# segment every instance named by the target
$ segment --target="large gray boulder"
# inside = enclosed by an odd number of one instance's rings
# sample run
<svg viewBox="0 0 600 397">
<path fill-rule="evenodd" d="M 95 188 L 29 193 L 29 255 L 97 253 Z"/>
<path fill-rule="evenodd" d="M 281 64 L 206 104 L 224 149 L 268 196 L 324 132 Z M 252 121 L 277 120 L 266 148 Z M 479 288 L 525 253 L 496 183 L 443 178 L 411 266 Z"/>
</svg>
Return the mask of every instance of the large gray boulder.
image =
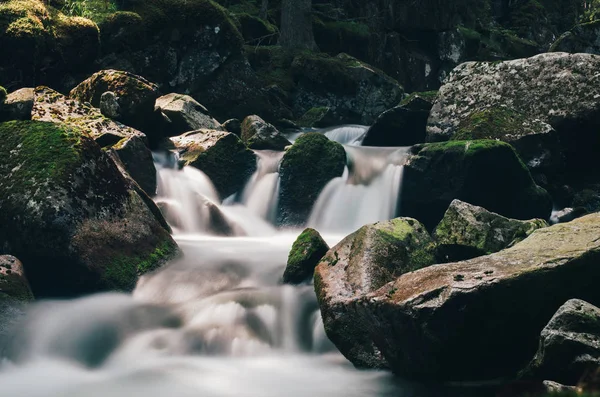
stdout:
<svg viewBox="0 0 600 397">
<path fill-rule="evenodd" d="M 481 207 L 507 217 L 525 220 L 536 218 L 547 219 L 551 215 L 552 203 L 549 194 L 535 183 L 528 169 L 521 161 L 511 146 L 505 143 L 493 140 L 475 140 L 473 141 L 456 141 L 418 145 L 413 147 L 404 167 L 400 210 L 403 215 L 415 218 L 422 222 L 431 230 L 436 226 L 453 200 L 458 199 Z"/>
<path fill-rule="evenodd" d="M 37 87 L 34 91 L 34 102 L 31 119 L 38 121 L 44 121 L 56 123 L 63 123 L 81 129 L 88 134 L 104 149 L 113 149 L 120 157 L 128 173 L 149 195 L 153 195 L 157 189 L 156 170 L 146 136 L 141 132 L 105 117 L 98 109 L 65 96 L 47 87 Z"/>
<path fill-rule="evenodd" d="M 600 122 L 600 103 L 597 99 L 600 94 L 600 77 L 596 72 L 600 66 L 600 56 L 588 54 L 545 53 L 533 57 L 502 62 L 472 62 L 464 63 L 455 68 L 441 88 L 428 120 L 427 137 L 429 141 L 451 140 L 459 131 L 462 125 L 471 115 L 491 109 L 505 109 L 505 113 L 522 114 L 512 127 L 503 130 L 497 138 L 510 141 L 508 134 L 525 134 L 536 133 L 537 128 L 531 128 L 526 123 L 543 122 L 557 130 L 569 165 L 578 169 L 589 167 L 596 157 L 594 153 L 598 150 L 597 128 Z"/>
<path fill-rule="evenodd" d="M 316 269 L 315 284 L 327 332 L 343 354 L 357 365 L 367 364 L 353 353 L 352 346 L 375 347 L 395 373 L 405 378 L 444 381 L 495 379 L 504 376 L 513 376 L 534 356 L 540 332 L 563 302 L 575 296 L 593 303 L 600 302 L 600 293 L 596 281 L 600 275 L 600 239 L 600 214 L 593 214 L 568 223 L 538 230 L 519 244 L 498 253 L 466 261 L 428 267 L 405 274 L 371 291 L 360 292 L 331 271 L 331 264 L 324 260 Z M 335 313 L 340 306 L 344 308 L 343 316 Z M 345 343 L 340 343 L 339 335 L 345 335 Z"/>
<path fill-rule="evenodd" d="M 369 327 L 355 311 L 354 302 L 361 297 L 378 289 L 403 274 L 435 263 L 433 241 L 422 224 L 411 218 L 398 218 L 393 220 L 364 226 L 344 239 L 327 253 L 322 259 L 315 271 L 315 289 L 318 296 L 327 335 L 353 364 L 360 367 L 377 368 L 386 368 L 387 364 L 380 351 L 369 333 Z"/>
<path fill-rule="evenodd" d="M 540 228 L 549 226 L 545 220 L 537 219 L 524 221 L 507 218 L 495 213 L 488 211 L 484 207 L 475 206 L 459 200 L 454 200 L 446 212 L 442 220 L 435 230 L 433 236 L 435 240 L 440 258 L 446 262 L 464 260 L 497 252 L 521 241 Z"/>
<path fill-rule="evenodd" d="M 335 57 L 305 54 L 295 58 L 292 65 L 292 73 L 297 84 L 293 99 L 294 111 L 297 116 L 301 116 L 311 109 L 317 107 L 328 107 L 332 118 L 340 124 L 372 124 L 376 117 L 384 111 L 398 104 L 402 98 L 403 88 L 397 81 L 378 70 L 346 54 L 340 54 Z"/>
<path fill-rule="evenodd" d="M 227 132 L 203 129 L 196 131 L 191 131 L 177 137 L 170 138 L 184 165 L 192 166 L 204 172 L 211 180 L 221 197 L 225 198 L 241 190 L 247 181 L 256 169 L 256 157 L 236 135 Z"/>
<path fill-rule="evenodd" d="M 158 119 L 154 112 L 154 104 L 160 94 L 157 85 L 135 74 L 123 71 L 109 69 L 97 72 L 74 88 L 70 93 L 70 97 L 84 103 L 89 103 L 96 108 L 100 108 L 102 96 L 105 92 L 113 92 L 119 107 L 117 120 L 127 125 L 142 131 L 147 134 L 153 139 Z"/>
<path fill-rule="evenodd" d="M 260 117 L 252 114 L 244 119 L 241 125 L 241 138 L 250 148 L 258 150 L 271 150 L 282 151 L 291 144 L 274 126 L 266 122 Z"/>
<path fill-rule="evenodd" d="M 157 99 L 155 105 L 155 110 L 161 114 L 164 122 L 163 132 L 168 136 L 175 136 L 187 132 L 200 129 L 223 130 L 221 124 L 211 116 L 206 108 L 189 95 L 171 93 Z"/>
<path fill-rule="evenodd" d="M 74 296 L 98 291 L 117 290 L 127 291 L 133 289 L 139 275 L 157 268 L 177 254 L 178 249 L 154 203 L 128 179 L 123 176 L 113 161 L 83 130 L 64 124 L 34 121 L 0 123 L 0 240 L 3 251 L 12 253 L 22 261 L 35 296 Z"/>
<path fill-rule="evenodd" d="M 31 120 L 32 112 L 34 101 L 34 88 L 23 88 L 8 94 L 0 109 L 0 121 L 23 120 Z"/>
<path fill-rule="evenodd" d="M 560 308 L 541 332 L 538 351 L 530 364 L 522 375 L 526 377 L 533 377 L 539 379 L 548 379 L 570 385 L 575 385 L 589 369 L 600 367 L 600 308 L 578 299 L 573 299 L 568 301 Z"/>
</svg>

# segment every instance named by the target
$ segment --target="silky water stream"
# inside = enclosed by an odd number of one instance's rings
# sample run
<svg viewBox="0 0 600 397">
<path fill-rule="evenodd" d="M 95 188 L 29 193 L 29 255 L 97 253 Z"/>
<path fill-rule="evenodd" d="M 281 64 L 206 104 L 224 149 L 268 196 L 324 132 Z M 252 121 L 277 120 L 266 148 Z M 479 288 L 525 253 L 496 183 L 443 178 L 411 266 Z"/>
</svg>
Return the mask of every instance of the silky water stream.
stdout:
<svg viewBox="0 0 600 397">
<path fill-rule="evenodd" d="M 68 301 L 40 302 L 31 308 L 19 327 L 11 346 L 12 361 L 6 360 L 0 364 L 0 397 L 58 397 L 132 397 L 293 396 L 304 397 L 413 396 L 417 397 L 465 395 L 465 391 L 402 382 L 386 372 L 355 370 L 326 338 L 312 285 L 288 286 L 280 283 L 289 250 L 299 231 L 279 229 L 273 224 L 277 214 L 278 184 L 278 165 L 284 153 L 257 151 L 258 170 L 242 191 L 221 203 L 209 178 L 197 169 L 174 170 L 172 158 L 158 157 L 159 186 L 157 202 L 169 208 L 168 219 L 175 231 L 175 237 L 183 252 L 183 257 L 155 273 L 142 277 L 133 294 L 101 294 Z M 403 161 L 408 151 L 404 148 L 361 148 L 360 141 L 366 128 L 352 126 L 322 131 L 331 138 L 344 143 L 348 157 L 348 166 L 343 176 L 330 182 L 317 202 L 307 224 L 320 230 L 331 245 L 364 224 L 394 217 L 397 213 Z M 220 237 L 211 232 L 211 211 L 218 211 L 230 224 L 235 236 Z"/>
</svg>

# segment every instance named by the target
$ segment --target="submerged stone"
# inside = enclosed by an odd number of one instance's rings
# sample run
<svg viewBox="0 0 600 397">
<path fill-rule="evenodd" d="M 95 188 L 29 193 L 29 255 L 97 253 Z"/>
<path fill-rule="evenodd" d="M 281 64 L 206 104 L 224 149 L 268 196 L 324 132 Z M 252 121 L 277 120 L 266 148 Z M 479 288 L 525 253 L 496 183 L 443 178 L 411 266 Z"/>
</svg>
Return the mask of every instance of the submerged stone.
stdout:
<svg viewBox="0 0 600 397">
<path fill-rule="evenodd" d="M 192 131 L 171 139 L 184 165 L 192 166 L 202 171 L 209 177 L 222 198 L 225 198 L 241 190 L 256 169 L 256 159 L 254 153 L 246 147 L 242 141 L 234 134 L 228 132 L 203 129 L 205 130 Z"/>
<path fill-rule="evenodd" d="M 308 218 L 309 213 L 319 194 L 329 181 L 342 175 L 346 164 L 346 154 L 343 146 L 330 140 L 325 136 L 317 132 L 304 134 L 295 141 L 293 146 L 286 151 L 280 165 L 281 185 L 279 208 L 279 222 L 288 225 L 302 225 Z"/>
<path fill-rule="evenodd" d="M 286 267 L 283 276 L 283 282 L 290 284 L 298 284 L 311 279 L 315 268 L 321 259 L 328 251 L 329 247 L 318 232 L 314 229 L 306 228 L 295 241 L 289 254 Z"/>
</svg>

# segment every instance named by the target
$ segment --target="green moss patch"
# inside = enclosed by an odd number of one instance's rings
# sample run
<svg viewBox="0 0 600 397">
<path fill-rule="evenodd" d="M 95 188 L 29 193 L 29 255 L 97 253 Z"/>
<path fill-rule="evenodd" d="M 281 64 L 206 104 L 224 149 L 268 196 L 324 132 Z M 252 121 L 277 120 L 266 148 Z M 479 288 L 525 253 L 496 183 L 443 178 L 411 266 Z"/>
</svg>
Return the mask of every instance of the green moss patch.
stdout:
<svg viewBox="0 0 600 397">
<path fill-rule="evenodd" d="M 457 133 L 451 138 L 455 140 L 484 139 L 502 139 L 509 135 L 514 135 L 519 133 L 523 128 L 523 124 L 527 121 L 525 116 L 513 110 L 506 107 L 498 107 L 481 110 L 483 111 L 474 112 L 460 122 Z"/>
</svg>

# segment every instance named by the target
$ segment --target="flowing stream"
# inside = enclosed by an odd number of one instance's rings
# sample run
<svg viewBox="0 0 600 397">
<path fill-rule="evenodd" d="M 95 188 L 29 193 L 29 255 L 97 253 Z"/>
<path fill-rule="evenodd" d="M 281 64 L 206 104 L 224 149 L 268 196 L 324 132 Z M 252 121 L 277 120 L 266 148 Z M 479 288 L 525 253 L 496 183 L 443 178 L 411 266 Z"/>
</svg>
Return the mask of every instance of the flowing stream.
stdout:
<svg viewBox="0 0 600 397">
<path fill-rule="evenodd" d="M 184 256 L 157 272 L 141 278 L 133 294 L 101 294 L 68 301 L 39 302 L 28 312 L 14 337 L 8 359 L 0 364 L 0 395 L 10 397 L 93 397 L 122 397 L 307 396 L 413 396 L 417 397 L 475 395 L 461 390 L 411 384 L 397 379 L 387 372 L 359 371 L 346 361 L 326 337 L 312 285 L 288 286 L 280 283 L 290 247 L 300 231 L 280 230 L 273 223 L 277 216 L 278 166 L 284 153 L 258 151 L 258 170 L 242 191 L 221 203 L 209 178 L 194 168 L 174 169 L 172 158 L 158 159 L 159 188 L 156 200 L 168 217 Z M 317 201 L 308 224 L 320 230 L 331 245 L 364 224 L 395 217 L 398 210 L 398 197 L 406 148 L 363 148 L 357 145 L 365 131 L 356 126 L 325 130 L 330 138 L 345 143 L 349 164 L 343 176 L 330 182 Z M 229 236 L 218 236 L 224 229 Z"/>
</svg>

